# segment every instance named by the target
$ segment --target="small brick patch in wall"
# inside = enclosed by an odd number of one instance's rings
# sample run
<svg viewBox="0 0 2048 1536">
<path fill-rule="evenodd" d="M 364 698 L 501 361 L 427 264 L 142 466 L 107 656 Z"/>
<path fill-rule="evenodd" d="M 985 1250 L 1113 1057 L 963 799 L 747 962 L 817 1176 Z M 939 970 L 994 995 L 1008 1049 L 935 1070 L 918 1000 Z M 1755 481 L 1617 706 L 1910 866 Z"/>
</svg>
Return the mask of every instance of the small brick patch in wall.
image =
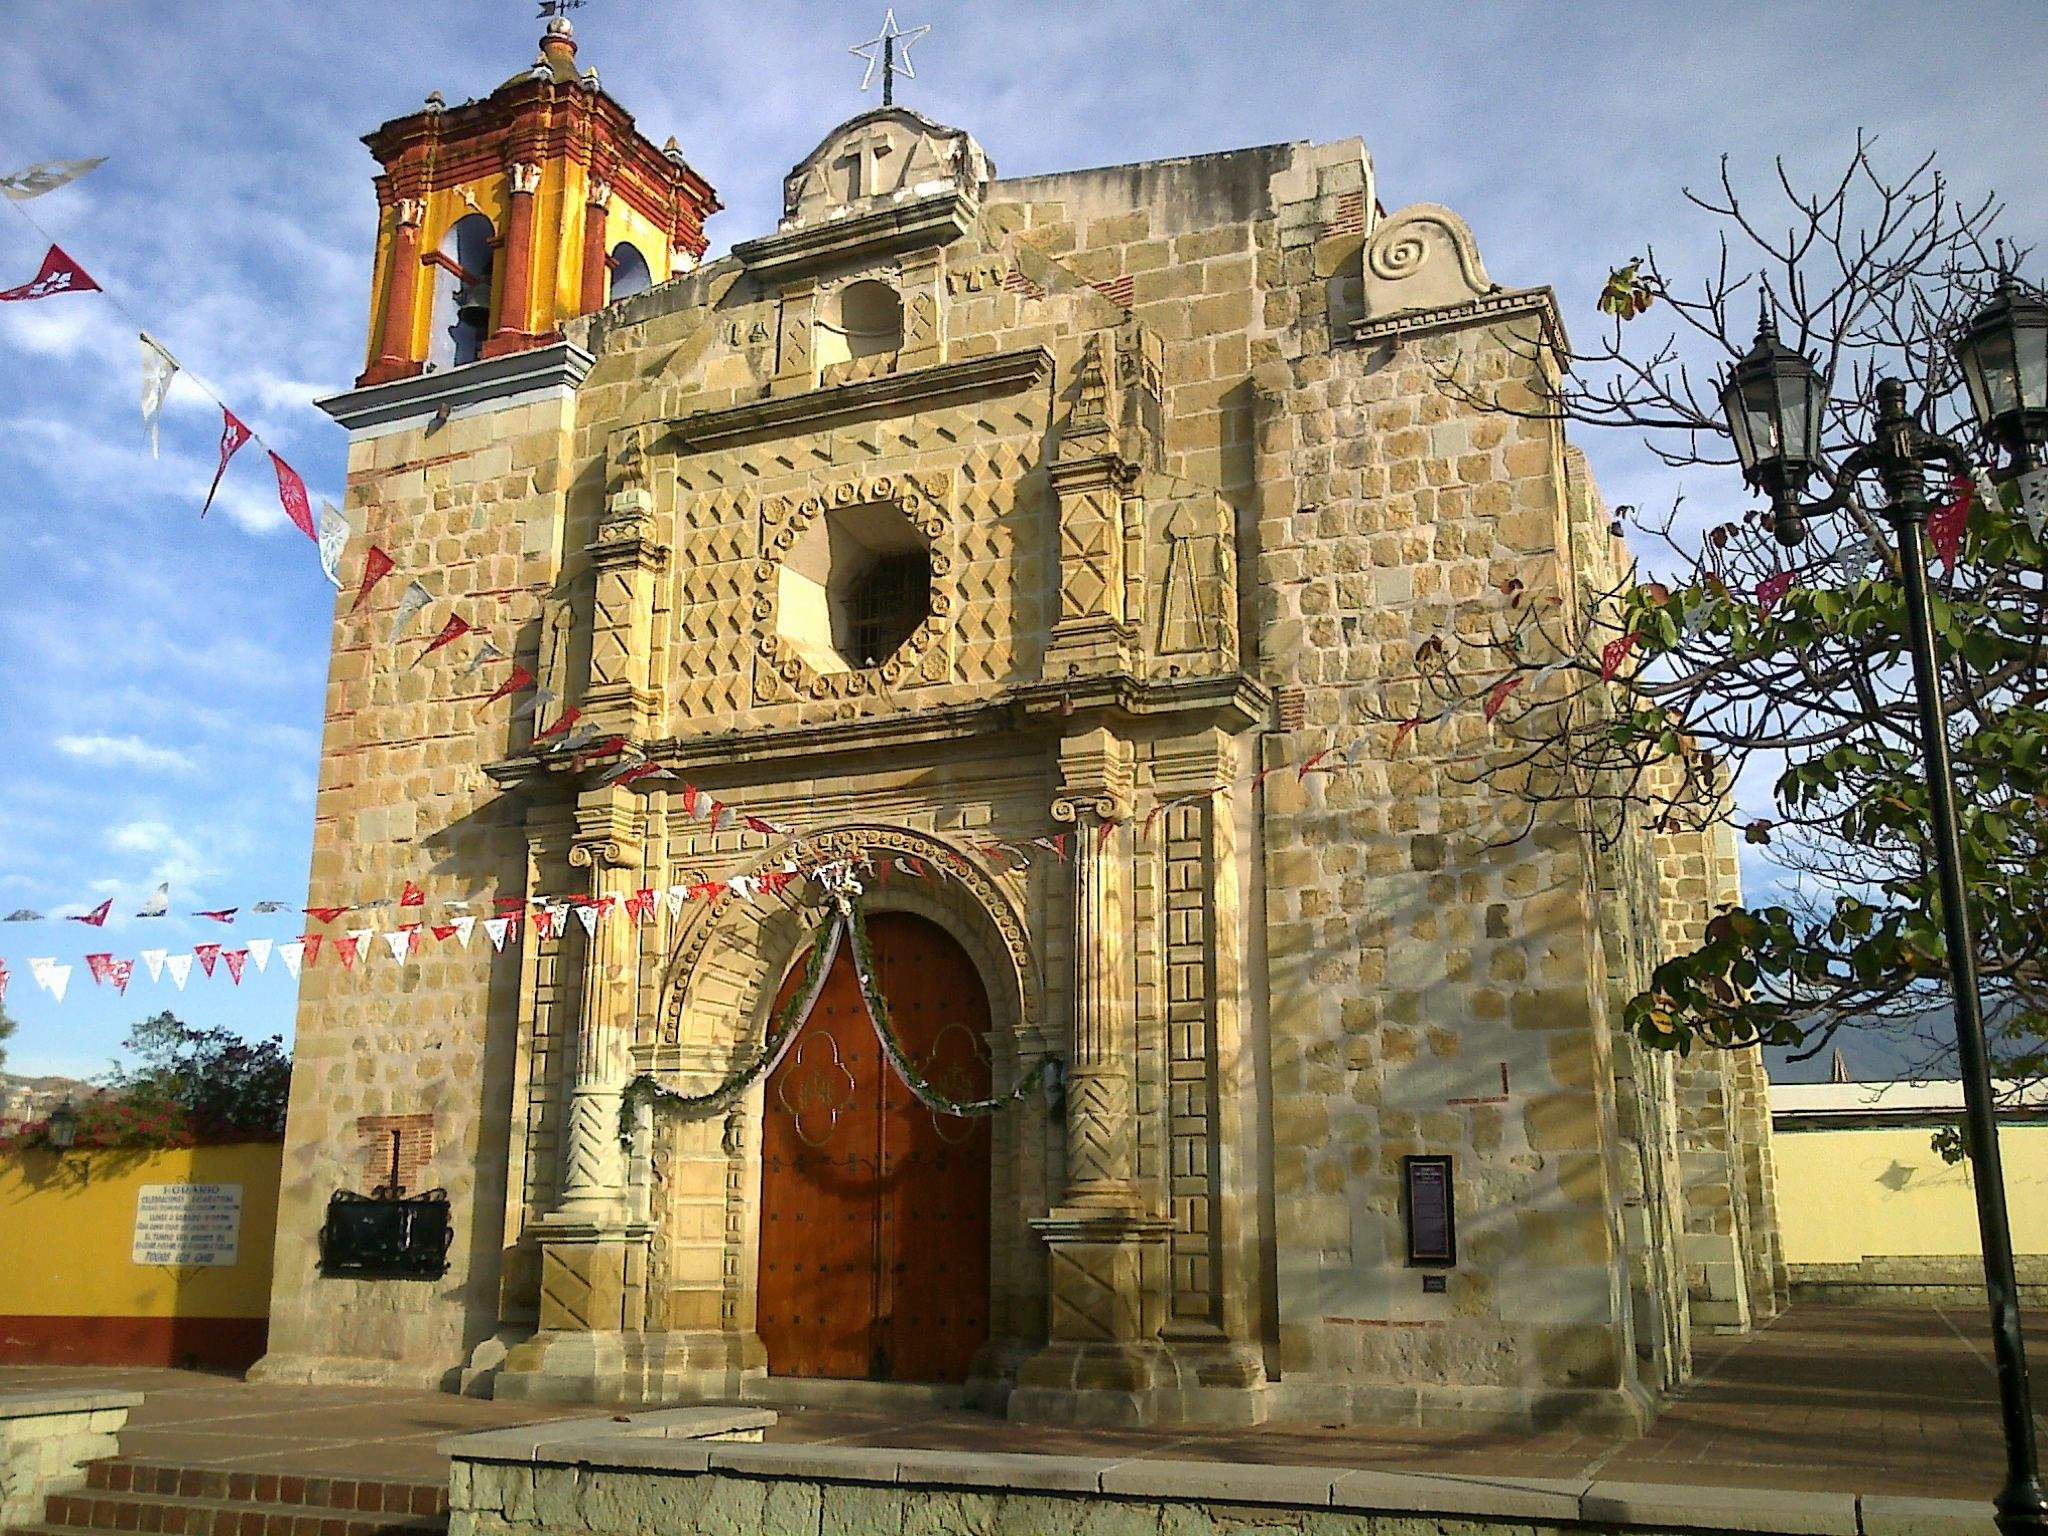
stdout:
<svg viewBox="0 0 2048 1536">
<path fill-rule="evenodd" d="M 1339 199 L 1336 217 L 1328 228 L 1328 234 L 1335 235 L 1363 232 L 1365 225 L 1365 193 L 1361 190 L 1344 193 Z"/>
<path fill-rule="evenodd" d="M 1295 686 L 1284 686 L 1277 690 L 1275 697 L 1277 721 L 1277 728 L 1282 732 L 1302 729 L 1305 724 L 1306 710 L 1305 690 Z"/>
<path fill-rule="evenodd" d="M 419 1173 L 434 1155 L 434 1115 L 430 1113 L 360 1115 L 355 1122 L 361 1147 L 366 1181 L 372 1188 L 394 1183 L 401 1194 L 420 1187 Z"/>
<path fill-rule="evenodd" d="M 1091 285 L 1112 302 L 1124 308 L 1129 308 L 1132 304 L 1134 281 L 1132 275 L 1126 274 L 1105 282 L 1098 282 Z"/>
</svg>

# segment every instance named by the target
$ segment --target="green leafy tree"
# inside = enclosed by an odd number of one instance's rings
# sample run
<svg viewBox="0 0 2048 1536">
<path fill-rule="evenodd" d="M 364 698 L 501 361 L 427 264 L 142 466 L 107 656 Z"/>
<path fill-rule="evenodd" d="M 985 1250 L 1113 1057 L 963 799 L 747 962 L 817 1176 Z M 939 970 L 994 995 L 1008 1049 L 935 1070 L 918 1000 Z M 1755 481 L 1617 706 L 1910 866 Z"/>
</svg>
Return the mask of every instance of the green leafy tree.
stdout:
<svg viewBox="0 0 2048 1536">
<path fill-rule="evenodd" d="M 1783 1045 L 1810 1056 L 1847 1024 L 1899 1030 L 1926 1071 L 1952 1071 L 1953 1034 L 1945 1024 L 1949 966 L 1939 908 L 1896 550 L 1871 486 L 1789 551 L 1772 537 L 1771 516 L 1742 485 L 1714 389 L 1727 363 L 1750 347 L 1759 308 L 1772 313 L 1785 340 L 1814 358 L 1833 390 L 1822 445 L 1830 467 L 1871 436 L 1875 379 L 1901 377 L 1920 422 L 1971 446 L 1977 437 L 1949 344 L 2022 253 L 1991 245 L 1996 200 L 1957 203 L 1930 158 L 1901 180 L 1886 180 L 1861 142 L 1843 176 L 1803 192 L 1780 163 L 1770 209 L 1746 203 L 1723 166 L 1719 190 L 1689 198 L 1719 226 L 1718 256 L 1682 282 L 1653 249 L 1609 279 L 1602 339 L 1565 359 L 1549 398 L 1508 401 L 1443 366 L 1443 389 L 1496 410 L 1640 432 L 1656 457 L 1705 484 L 1725 511 L 1701 520 L 1680 503 L 1658 517 L 1631 515 L 1639 563 L 1565 607 L 1537 611 L 1510 592 L 1484 623 L 1424 644 L 1414 675 L 1389 696 L 1386 718 L 1415 733 L 1461 709 L 1491 718 L 1494 749 L 1469 773 L 1523 793 L 1531 806 L 1566 797 L 1585 807 L 1590 834 L 1607 842 L 1734 818 L 1737 792 L 1772 809 L 1739 817 L 1748 842 L 1769 845 L 1786 875 L 1769 899 L 1719 911 L 1695 952 L 1666 958 L 1625 1012 L 1639 1038 L 1659 1047 Z M 1933 482 L 1934 618 L 1996 1075 L 2025 1084 L 2048 1075 L 2048 863 L 2048 560 L 2038 496 L 2030 516 L 2014 483 L 1992 484 L 1993 450 L 1976 445 L 1977 475 Z"/>
<path fill-rule="evenodd" d="M 291 1061 L 278 1037 L 252 1042 L 226 1029 L 192 1026 L 165 1010 L 132 1026 L 123 1045 L 133 1061 L 108 1075 L 99 1094 L 79 1108 L 79 1145 L 167 1145 L 283 1138 Z"/>
<path fill-rule="evenodd" d="M 4 1003 L 0 1003 L 0 1069 L 4 1069 L 7 1058 L 5 1042 L 15 1033 L 17 1022 L 6 1010 Z"/>
</svg>

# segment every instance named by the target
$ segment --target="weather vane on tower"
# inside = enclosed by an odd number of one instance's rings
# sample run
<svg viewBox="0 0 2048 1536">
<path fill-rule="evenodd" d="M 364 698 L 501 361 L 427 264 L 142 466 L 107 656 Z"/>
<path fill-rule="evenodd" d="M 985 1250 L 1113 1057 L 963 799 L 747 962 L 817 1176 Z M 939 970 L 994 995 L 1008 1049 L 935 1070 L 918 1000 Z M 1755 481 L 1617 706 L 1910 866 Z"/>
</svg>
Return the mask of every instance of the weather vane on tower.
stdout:
<svg viewBox="0 0 2048 1536">
<path fill-rule="evenodd" d="M 909 45 L 932 30 L 929 25 L 922 25 L 906 33 L 897 28 L 892 8 L 886 11 L 880 34 L 875 39 L 852 48 L 849 52 L 868 61 L 860 89 L 864 92 L 871 86 L 878 68 L 882 79 L 882 105 L 893 106 L 893 84 L 898 71 L 907 79 L 916 79 L 909 57 Z"/>
<path fill-rule="evenodd" d="M 539 8 L 538 15 L 543 18 L 552 19 L 566 17 L 566 13 L 585 4 L 587 0 L 539 0 Z"/>
</svg>

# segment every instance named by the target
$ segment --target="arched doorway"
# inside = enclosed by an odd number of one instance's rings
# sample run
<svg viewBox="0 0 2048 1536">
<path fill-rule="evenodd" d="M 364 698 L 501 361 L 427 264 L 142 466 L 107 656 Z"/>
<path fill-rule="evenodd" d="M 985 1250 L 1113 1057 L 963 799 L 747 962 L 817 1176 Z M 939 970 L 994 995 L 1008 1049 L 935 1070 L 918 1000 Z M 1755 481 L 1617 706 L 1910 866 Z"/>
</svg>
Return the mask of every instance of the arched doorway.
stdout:
<svg viewBox="0 0 2048 1536">
<path fill-rule="evenodd" d="M 807 1024 L 767 1083 L 764 1099 L 757 1325 L 772 1375 L 927 1382 L 963 1382 L 989 1331 L 989 1121 L 939 1116 L 920 1103 L 885 1061 L 860 997 L 847 939 Z M 905 1053 L 931 1083 L 955 1100 L 985 1096 L 989 1088 L 987 994 L 973 961 L 942 927 L 909 913 L 879 913 L 867 921 L 877 978 Z M 803 967 L 798 963 L 783 984 L 783 998 L 796 988 Z"/>
</svg>

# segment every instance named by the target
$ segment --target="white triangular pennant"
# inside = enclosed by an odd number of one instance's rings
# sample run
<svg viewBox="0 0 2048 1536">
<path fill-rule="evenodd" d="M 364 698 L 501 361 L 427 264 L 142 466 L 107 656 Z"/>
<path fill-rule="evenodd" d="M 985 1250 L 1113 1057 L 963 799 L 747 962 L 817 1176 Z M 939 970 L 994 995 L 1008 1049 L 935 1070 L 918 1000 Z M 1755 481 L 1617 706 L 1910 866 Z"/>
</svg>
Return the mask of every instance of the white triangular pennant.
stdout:
<svg viewBox="0 0 2048 1536">
<path fill-rule="evenodd" d="M 471 943 L 477 920 L 474 916 L 465 914 L 456 918 L 453 923 L 457 943 L 466 948 Z"/>
<path fill-rule="evenodd" d="M 343 585 L 339 565 L 352 531 L 346 518 L 332 503 L 323 500 L 319 517 L 317 540 L 321 567 L 328 580 L 339 590 Z"/>
<path fill-rule="evenodd" d="M 294 980 L 300 976 L 304 944 L 302 940 L 291 940 L 277 946 L 277 956 Z"/>
<path fill-rule="evenodd" d="M 2036 541 L 2042 540 L 2048 527 L 2048 465 L 2022 474 L 2017 481 L 2021 509 Z"/>
<path fill-rule="evenodd" d="M 148 434 L 153 459 L 158 457 L 158 420 L 168 391 L 180 365 L 161 346 L 145 333 L 139 333 L 143 376 L 141 400 L 142 419 Z"/>
<path fill-rule="evenodd" d="M 250 961 L 258 972 L 265 972 L 275 942 L 269 938 L 253 938 L 248 940 L 246 946 Z"/>
<path fill-rule="evenodd" d="M 493 917 L 484 920 L 483 926 L 495 951 L 502 951 L 509 931 L 511 919 L 507 917 Z"/>
<path fill-rule="evenodd" d="M 406 959 L 411 944 L 412 932 L 407 929 L 397 929 L 384 932 L 381 936 L 394 960 L 402 962 Z"/>
<path fill-rule="evenodd" d="M 688 885 L 677 883 L 667 888 L 664 898 L 672 918 L 679 918 L 688 901 Z"/>
<path fill-rule="evenodd" d="M 165 970 L 171 977 L 178 990 L 184 990 L 194 962 L 194 956 L 189 953 L 170 954 L 165 961 Z"/>
<path fill-rule="evenodd" d="M 136 913 L 137 918 L 154 918 L 166 916 L 169 906 L 169 882 L 160 882 L 141 910 Z"/>
<path fill-rule="evenodd" d="M 139 958 L 143 961 L 152 983 L 159 983 L 168 952 L 165 948 L 141 950 Z"/>
<path fill-rule="evenodd" d="M 376 930 L 372 926 L 349 930 L 348 936 L 354 941 L 357 954 L 362 961 L 367 962 L 372 952 L 372 941 L 376 935 Z"/>
<path fill-rule="evenodd" d="M 401 639 L 419 613 L 433 601 L 432 595 L 419 581 L 414 580 L 405 589 L 395 614 L 389 642 L 394 643 Z"/>
<path fill-rule="evenodd" d="M 38 985 L 52 994 L 56 1001 L 62 1002 L 72 969 L 69 965 L 58 965 L 53 957 L 30 958 L 29 964 L 32 975 Z"/>
<path fill-rule="evenodd" d="M 473 649 L 470 659 L 462 671 L 464 676 L 472 675 L 488 663 L 506 659 L 505 653 L 490 640 L 484 639 Z"/>
<path fill-rule="evenodd" d="M 599 918 L 599 909 L 593 904 L 586 903 L 575 906 L 576 914 L 587 935 L 594 936 Z"/>
</svg>

